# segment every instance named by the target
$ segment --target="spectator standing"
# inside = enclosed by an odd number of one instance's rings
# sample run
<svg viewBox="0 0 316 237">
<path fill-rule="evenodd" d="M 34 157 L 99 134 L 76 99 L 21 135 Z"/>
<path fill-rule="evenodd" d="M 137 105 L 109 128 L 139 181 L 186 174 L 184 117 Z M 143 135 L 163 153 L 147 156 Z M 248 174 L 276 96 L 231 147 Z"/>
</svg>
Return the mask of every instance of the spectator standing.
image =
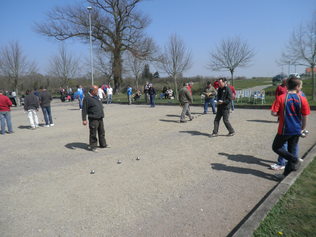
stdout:
<svg viewBox="0 0 316 237">
<path fill-rule="evenodd" d="M 27 113 L 28 117 L 31 127 L 31 129 L 34 129 L 39 127 L 39 122 L 37 114 L 37 112 L 39 108 L 39 97 L 37 97 L 34 93 L 30 93 L 32 92 L 28 90 L 27 89 L 26 94 L 24 101 L 24 109 Z"/>
<path fill-rule="evenodd" d="M 232 93 L 231 109 L 232 113 L 234 110 L 234 101 L 236 97 L 236 91 L 234 87 L 235 86 L 232 86 L 229 82 L 228 85 Z"/>
<path fill-rule="evenodd" d="M 148 99 L 149 96 L 148 92 L 149 88 L 149 82 L 146 82 L 145 86 L 144 84 L 144 90 L 145 102 L 147 105 L 149 98 Z"/>
<path fill-rule="evenodd" d="M 98 89 L 98 95 L 101 102 L 103 101 L 103 100 L 106 96 L 103 89 L 102 90 L 101 85 Z"/>
<path fill-rule="evenodd" d="M 15 91 L 12 91 L 11 95 L 13 100 L 13 103 L 16 107 L 17 105 L 17 97 L 15 96 L 17 96 Z"/>
<path fill-rule="evenodd" d="M 230 89 L 227 85 L 227 79 L 225 78 L 221 78 L 218 80 L 219 84 L 219 85 L 217 97 L 218 101 L 217 102 L 218 106 L 217 107 L 217 112 L 214 121 L 214 126 L 213 133 L 210 135 L 213 137 L 219 136 L 218 135 L 219 124 L 222 117 L 223 117 L 223 121 L 226 127 L 229 132 L 228 136 L 232 136 L 235 135 L 235 132 L 229 121 L 229 117 L 232 98 L 232 93 Z"/>
<path fill-rule="evenodd" d="M 207 85 L 204 90 L 203 95 L 205 96 L 204 109 L 204 114 L 207 114 L 208 110 L 208 105 L 211 104 L 213 114 L 216 114 L 215 102 L 214 100 L 217 93 L 216 89 L 212 86 L 211 82 L 207 82 Z"/>
<path fill-rule="evenodd" d="M 76 99 L 77 97 L 79 104 L 79 109 L 82 110 L 82 106 L 84 97 L 84 93 L 83 89 L 81 85 L 77 85 L 77 91 L 76 91 L 74 96 L 75 96 Z"/>
<path fill-rule="evenodd" d="M 51 103 L 52 99 L 51 94 L 45 89 L 47 88 L 40 87 L 41 91 L 39 95 L 40 105 L 42 109 L 43 114 L 45 122 L 44 128 L 45 127 L 55 126 L 54 125 L 52 117 L 51 108 Z"/>
<path fill-rule="evenodd" d="M 150 107 L 155 107 L 155 101 L 156 91 L 151 82 L 149 85 L 148 93 L 150 97 Z"/>
<path fill-rule="evenodd" d="M 103 120 L 104 116 L 103 105 L 99 99 L 98 94 L 98 87 L 96 86 L 92 86 L 89 91 L 88 95 L 84 98 L 83 102 L 82 117 L 83 125 L 86 126 L 87 124 L 87 117 L 88 115 L 89 125 L 89 149 L 92 151 L 96 151 L 97 145 L 98 144 L 97 133 L 99 140 L 100 148 L 104 148 L 109 147 L 106 143 L 105 136 L 104 125 Z"/>
<path fill-rule="evenodd" d="M 287 88 L 286 84 L 287 82 L 287 78 L 285 78 L 282 80 L 282 84 L 278 86 L 277 87 L 275 93 L 275 97 L 276 99 L 280 96 L 287 93 Z"/>
<path fill-rule="evenodd" d="M 282 175 L 276 175 L 277 178 L 282 179 L 286 176 L 291 172 L 297 170 L 300 166 L 300 160 L 297 155 L 294 154 L 297 145 L 301 134 L 306 128 L 307 121 L 307 117 L 310 113 L 310 108 L 308 102 L 306 98 L 299 95 L 300 87 L 300 81 L 297 77 L 293 77 L 288 79 L 287 84 L 287 93 L 280 96 L 276 99 L 272 106 L 271 111 L 272 116 L 278 116 L 279 120 L 278 132 L 273 142 L 272 148 L 275 153 L 284 158 L 288 161 Z M 283 147 L 286 141 L 288 145 L 287 150 Z"/>
<path fill-rule="evenodd" d="M 131 105 L 132 101 L 132 97 L 133 91 L 132 93 L 132 88 L 129 84 L 127 90 L 128 104 Z"/>
<path fill-rule="evenodd" d="M 0 90 L 0 114 L 1 130 L 1 134 L 4 135 L 5 135 L 5 128 L 6 124 L 8 128 L 8 134 L 13 133 L 11 118 L 10 107 L 12 106 L 12 102 L 11 101 L 8 97 L 4 95 L 2 90 Z"/>
<path fill-rule="evenodd" d="M 182 108 L 182 110 L 180 118 L 180 123 L 184 123 L 186 122 L 185 117 L 185 115 L 188 115 L 191 122 L 193 120 L 193 116 L 191 115 L 190 110 L 189 103 L 192 103 L 193 101 L 192 96 L 188 88 L 186 83 L 184 83 L 183 86 L 184 87 L 180 89 L 179 94 L 179 101 Z"/>
<path fill-rule="evenodd" d="M 107 88 L 107 104 L 108 104 L 112 103 L 113 89 L 110 85 L 110 83 Z"/>
<path fill-rule="evenodd" d="M 213 82 L 213 86 L 217 91 L 219 87 L 219 81 L 217 80 L 215 80 L 214 84 Z"/>
</svg>

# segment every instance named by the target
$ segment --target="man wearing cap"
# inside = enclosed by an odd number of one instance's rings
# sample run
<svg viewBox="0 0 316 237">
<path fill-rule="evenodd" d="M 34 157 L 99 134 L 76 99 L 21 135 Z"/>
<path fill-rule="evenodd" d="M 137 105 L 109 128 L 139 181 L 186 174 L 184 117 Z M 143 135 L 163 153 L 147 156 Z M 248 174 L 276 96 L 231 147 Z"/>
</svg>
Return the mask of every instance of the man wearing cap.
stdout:
<svg viewBox="0 0 316 237">
<path fill-rule="evenodd" d="M 87 122 L 86 118 L 88 115 L 90 133 L 89 142 L 89 149 L 92 151 L 96 151 L 97 143 L 98 145 L 97 132 L 98 134 L 100 148 L 104 148 L 109 147 L 106 143 L 105 136 L 104 125 L 103 120 L 104 116 L 103 105 L 98 96 L 98 86 L 92 86 L 89 91 L 88 96 L 84 97 L 83 102 L 82 115 L 83 125 L 86 126 Z"/>
</svg>

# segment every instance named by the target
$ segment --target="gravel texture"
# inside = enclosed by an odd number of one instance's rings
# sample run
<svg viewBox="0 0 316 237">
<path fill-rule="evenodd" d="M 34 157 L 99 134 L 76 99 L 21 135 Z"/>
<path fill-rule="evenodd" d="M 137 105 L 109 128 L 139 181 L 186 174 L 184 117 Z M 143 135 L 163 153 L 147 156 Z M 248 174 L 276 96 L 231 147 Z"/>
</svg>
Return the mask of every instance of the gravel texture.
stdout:
<svg viewBox="0 0 316 237">
<path fill-rule="evenodd" d="M 276 156 L 270 148 L 277 129 L 276 118 L 272 117 L 268 110 L 254 110 L 238 109 L 232 114 L 230 120 L 237 133 L 234 137 L 226 137 L 227 131 L 222 122 L 219 131 L 220 136 L 213 138 L 208 137 L 213 127 L 214 114 L 202 115 L 203 107 L 190 108 L 195 116 L 193 121 L 179 124 L 180 106 L 158 106 L 154 108 L 144 105 L 105 105 L 105 122 L 106 138 L 111 147 L 93 152 L 87 150 L 88 128 L 82 125 L 77 103 L 64 103 L 54 102 L 52 108 L 55 126 L 48 128 L 41 127 L 35 130 L 30 130 L 26 114 L 19 108 L 13 108 L 12 119 L 15 133 L 0 136 L 0 236 L 201 236 L 226 236 L 277 182 L 272 178 L 275 172 L 267 168 L 276 161 Z M 300 155 L 304 154 L 316 140 L 316 114 L 313 110 L 308 122 L 309 137 L 300 140 Z M 41 110 L 38 116 L 43 123 Z"/>
</svg>

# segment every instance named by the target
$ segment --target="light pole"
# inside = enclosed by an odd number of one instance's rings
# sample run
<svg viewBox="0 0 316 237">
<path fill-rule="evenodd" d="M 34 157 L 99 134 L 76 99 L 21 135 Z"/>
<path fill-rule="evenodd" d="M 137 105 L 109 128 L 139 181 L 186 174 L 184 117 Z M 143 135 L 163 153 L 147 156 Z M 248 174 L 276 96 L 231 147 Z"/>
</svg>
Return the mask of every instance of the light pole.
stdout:
<svg viewBox="0 0 316 237">
<path fill-rule="evenodd" d="M 91 80 L 93 86 L 94 84 L 93 69 L 93 61 L 92 46 L 92 33 L 91 18 L 91 13 L 92 7 L 90 6 L 87 7 L 89 14 L 89 27 L 90 43 L 90 57 L 91 73 Z"/>
</svg>

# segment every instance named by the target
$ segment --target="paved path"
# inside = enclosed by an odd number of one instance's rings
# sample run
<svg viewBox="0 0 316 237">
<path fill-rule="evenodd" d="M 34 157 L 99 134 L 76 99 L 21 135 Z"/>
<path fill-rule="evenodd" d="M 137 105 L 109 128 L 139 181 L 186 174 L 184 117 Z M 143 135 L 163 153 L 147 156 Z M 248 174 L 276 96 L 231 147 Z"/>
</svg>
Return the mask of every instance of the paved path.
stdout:
<svg viewBox="0 0 316 237">
<path fill-rule="evenodd" d="M 226 236 L 276 183 L 271 176 L 275 173 L 267 167 L 276 160 L 276 156 L 271 150 L 271 144 L 277 129 L 276 119 L 271 117 L 269 110 L 236 110 L 231 116 L 231 121 L 237 133 L 235 137 L 226 137 L 227 131 L 221 123 L 219 138 L 208 138 L 213 125 L 213 115 L 200 115 L 203 107 L 193 107 L 192 110 L 197 117 L 191 122 L 184 124 L 179 123 L 180 106 L 158 106 L 152 109 L 144 105 L 114 105 L 106 106 L 106 137 L 112 147 L 93 154 L 85 149 L 88 138 L 88 128 L 81 126 L 80 113 L 76 104 L 64 104 L 56 103 L 52 108 L 56 126 L 49 128 L 40 128 L 34 131 L 27 129 L 27 116 L 20 110 L 12 111 L 15 134 L 0 136 L 0 236 L 167 236 Z M 310 136 L 300 141 L 300 153 L 303 154 L 316 140 L 316 113 L 312 112 L 309 122 Z M 91 169 L 95 169 L 95 174 L 90 174 Z M 116 164 L 117 160 L 122 160 L 122 164 Z M 140 156 L 140 160 L 136 161 L 136 156 Z"/>
</svg>

